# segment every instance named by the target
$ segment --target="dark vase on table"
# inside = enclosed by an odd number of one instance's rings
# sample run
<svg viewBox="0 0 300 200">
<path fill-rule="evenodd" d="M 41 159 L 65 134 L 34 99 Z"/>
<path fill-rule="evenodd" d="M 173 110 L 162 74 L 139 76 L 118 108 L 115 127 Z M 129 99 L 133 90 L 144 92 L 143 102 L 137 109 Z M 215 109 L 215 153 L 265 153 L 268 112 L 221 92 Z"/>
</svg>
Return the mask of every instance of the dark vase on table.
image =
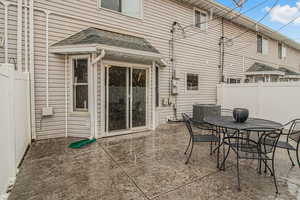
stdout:
<svg viewBox="0 0 300 200">
<path fill-rule="evenodd" d="M 236 122 L 241 123 L 245 123 L 243 122 L 247 121 L 248 117 L 249 117 L 249 113 L 248 109 L 242 108 L 235 108 L 233 111 L 233 116 Z"/>
</svg>

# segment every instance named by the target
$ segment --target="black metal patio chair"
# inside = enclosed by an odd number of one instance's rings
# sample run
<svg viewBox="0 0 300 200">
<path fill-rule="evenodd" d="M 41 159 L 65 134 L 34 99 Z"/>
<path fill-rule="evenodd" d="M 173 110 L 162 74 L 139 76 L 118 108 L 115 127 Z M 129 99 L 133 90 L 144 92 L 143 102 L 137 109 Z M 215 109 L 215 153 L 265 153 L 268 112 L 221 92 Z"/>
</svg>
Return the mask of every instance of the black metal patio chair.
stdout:
<svg viewBox="0 0 300 200">
<path fill-rule="evenodd" d="M 210 142 L 210 154 L 212 154 L 212 146 L 213 142 L 218 142 L 219 140 L 219 138 L 215 135 L 213 134 L 214 130 L 210 129 L 210 126 L 206 126 L 205 123 L 202 124 L 198 122 L 193 124 L 195 125 L 193 126 L 192 127 L 193 121 L 187 114 L 183 113 L 182 116 L 188 130 L 189 136 L 189 142 L 185 152 L 185 155 L 188 151 L 190 146 L 191 146 L 190 152 L 186 161 L 185 164 L 188 164 L 189 161 L 193 151 L 194 145 L 194 143 L 197 143 Z M 208 130 L 211 131 L 211 134 L 204 134 L 206 135 L 199 134 L 195 134 L 193 127 L 196 128 L 194 127 L 200 128 L 198 129 L 204 128 L 204 130 Z"/>
<path fill-rule="evenodd" d="M 293 167 L 294 166 L 295 166 L 294 162 L 290 154 L 290 151 L 295 151 L 298 164 L 299 168 L 300 167 L 299 154 L 300 136 L 300 119 L 295 119 L 285 124 L 284 126 L 287 127 L 289 126 L 289 130 L 287 134 L 281 134 L 286 136 L 286 141 L 278 141 L 277 146 L 279 148 L 286 149 L 288 153 L 290 161 L 291 161 Z M 293 141 L 296 145 L 296 149 L 292 144 Z M 269 144 L 270 142 L 271 141 L 266 141 L 266 144 Z"/>
<path fill-rule="evenodd" d="M 224 144 L 229 147 L 226 155 L 221 165 L 221 166 L 225 165 L 225 162 L 228 156 L 231 149 L 236 154 L 237 164 L 237 171 L 238 189 L 241 190 L 240 185 L 240 174 L 239 160 L 243 159 L 252 160 L 258 160 L 260 167 L 261 171 L 261 162 L 265 163 L 265 168 L 268 169 L 273 177 L 276 190 L 276 193 L 278 193 L 278 189 L 277 184 L 275 173 L 274 162 L 275 153 L 278 141 L 281 135 L 282 130 L 277 130 L 269 128 L 264 128 L 260 127 L 260 128 L 251 129 L 247 130 L 247 134 L 252 131 L 257 132 L 261 132 L 259 139 L 257 140 L 250 139 L 249 135 L 244 136 L 243 133 L 233 136 L 229 136 L 224 138 Z M 271 161 L 271 166 L 268 165 L 268 161 Z M 269 141 L 268 145 L 265 141 Z"/>
</svg>

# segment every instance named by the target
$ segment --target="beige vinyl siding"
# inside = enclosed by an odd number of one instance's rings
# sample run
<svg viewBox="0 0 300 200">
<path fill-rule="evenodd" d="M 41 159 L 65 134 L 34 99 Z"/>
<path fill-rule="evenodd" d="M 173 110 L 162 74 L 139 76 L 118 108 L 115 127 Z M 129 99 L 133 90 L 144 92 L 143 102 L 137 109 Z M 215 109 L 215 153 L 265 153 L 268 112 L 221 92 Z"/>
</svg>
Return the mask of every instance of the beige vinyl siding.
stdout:
<svg viewBox="0 0 300 200">
<path fill-rule="evenodd" d="M 169 57 L 169 44 L 171 24 L 175 21 L 180 22 L 183 26 L 190 25 L 193 21 L 193 11 L 192 7 L 180 5 L 172 1 L 160 0 L 144 0 L 144 16 L 142 20 L 129 17 L 102 9 L 98 9 L 96 0 L 82 1 L 61 1 L 55 0 L 47 2 L 40 0 L 36 0 L 36 6 L 41 8 L 60 13 L 71 15 L 85 20 L 76 20 L 52 14 L 50 18 L 49 28 L 50 44 L 56 42 L 90 26 L 140 36 L 145 38 L 150 42 L 167 58 Z M 178 117 L 183 112 L 191 113 L 192 104 L 197 103 L 216 103 L 216 84 L 219 80 L 219 48 L 218 44 L 221 33 L 220 20 L 216 20 L 209 23 L 209 27 L 215 27 L 206 31 L 201 31 L 196 28 L 191 28 L 186 31 L 187 38 L 175 41 L 175 55 L 177 75 L 180 79 L 180 92 L 177 97 Z M 224 70 L 229 76 L 243 77 L 242 55 L 251 58 L 256 58 L 265 62 L 272 62 L 273 58 L 277 57 L 277 53 L 272 57 L 263 57 L 256 54 L 256 35 L 253 31 L 244 35 L 233 46 L 226 49 L 225 59 Z M 83 117 L 70 117 L 70 114 L 68 119 L 69 135 L 80 136 L 89 136 L 89 118 Z M 188 94 L 185 91 L 185 72 L 195 72 L 199 74 L 200 87 L 198 93 Z M 160 99 L 169 97 L 169 67 L 160 69 Z M 101 90 L 98 86 L 98 135 L 104 130 L 104 124 L 101 101 Z M 173 109 L 170 107 L 159 107 L 159 121 L 162 122 L 173 116 Z M 246 30 L 231 23 L 225 23 L 225 34 L 232 35 L 236 35 Z M 43 33 L 40 29 L 36 29 L 37 31 L 36 38 L 40 38 L 37 46 L 41 46 L 43 53 Z M 63 67 L 63 57 L 60 61 L 57 57 L 56 59 L 50 62 L 56 62 L 57 67 Z M 247 62 L 247 57 L 245 60 L 245 69 L 249 68 L 253 62 Z M 249 45 L 244 43 L 245 40 L 251 42 L 251 49 L 244 47 Z M 99 84 L 102 71 L 98 69 Z M 53 76 L 53 82 L 59 81 L 58 77 Z M 178 38 L 182 36 L 178 32 L 175 37 Z M 53 65 L 51 70 L 56 70 Z"/>
<path fill-rule="evenodd" d="M 169 59 L 169 45 L 171 24 L 176 21 L 185 26 L 193 24 L 194 13 L 192 7 L 177 3 L 171 0 L 144 0 L 143 19 L 137 19 L 103 9 L 97 8 L 97 0 L 89 0 L 81 1 L 67 0 L 63 1 L 59 0 L 35 0 L 35 44 L 35 72 L 36 124 L 37 138 L 41 139 L 65 136 L 65 57 L 49 53 L 49 106 L 54 108 L 55 115 L 50 118 L 44 118 L 41 124 L 41 109 L 46 106 L 46 89 L 45 20 L 45 14 L 37 9 L 47 10 L 52 12 L 49 17 L 49 41 L 50 45 L 89 27 L 93 27 L 143 37 L 162 53 L 165 58 Z M 186 39 L 178 39 L 183 36 L 177 31 L 175 35 L 175 52 L 176 72 L 179 79 L 179 93 L 177 97 L 177 116 L 183 112 L 191 113 L 193 103 L 216 103 L 216 83 L 220 81 L 219 56 L 219 39 L 221 35 L 221 22 L 219 19 L 209 22 L 207 31 L 202 31 L 198 28 L 191 27 L 186 31 Z M 286 60 L 278 60 L 277 49 L 277 41 L 269 39 L 269 55 L 261 55 L 256 53 L 256 32 L 250 31 L 235 40 L 233 46 L 225 46 L 225 53 L 224 72 L 227 77 L 238 78 L 243 78 L 243 63 L 246 71 L 254 62 L 261 62 L 275 66 L 286 66 L 292 69 L 299 70 L 300 58 L 300 51 L 288 47 Z M 70 66 L 68 62 L 67 76 L 68 80 L 67 84 L 68 104 L 68 136 L 89 137 L 91 128 L 90 115 L 85 116 L 72 113 L 71 75 Z M 104 68 L 98 63 L 97 77 L 98 117 L 98 135 L 102 134 L 104 129 L 105 117 L 103 96 Z M 9 57 L 16 57 L 16 7 L 12 6 L 9 10 Z M 170 67 L 160 68 L 160 100 L 169 97 L 169 91 Z M 199 73 L 199 91 L 191 93 L 185 91 L 185 73 Z M 245 31 L 246 29 L 225 20 L 224 27 L 226 37 L 232 37 Z M 157 108 L 159 118 L 158 122 L 162 123 L 173 116 L 173 110 L 171 106 Z M 4 19 L 4 9 L 0 4 L 0 32 L 3 31 Z M 4 50 L 0 48 L 0 61 L 4 61 Z M 151 109 L 148 117 L 153 118 Z"/>
</svg>

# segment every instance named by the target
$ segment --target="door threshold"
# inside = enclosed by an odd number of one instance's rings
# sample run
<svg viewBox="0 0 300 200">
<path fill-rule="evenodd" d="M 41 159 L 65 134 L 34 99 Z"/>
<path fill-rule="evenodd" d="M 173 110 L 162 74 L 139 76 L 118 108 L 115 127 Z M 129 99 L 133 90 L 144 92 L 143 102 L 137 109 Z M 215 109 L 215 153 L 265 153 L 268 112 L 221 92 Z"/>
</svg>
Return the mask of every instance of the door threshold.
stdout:
<svg viewBox="0 0 300 200">
<path fill-rule="evenodd" d="M 111 137 L 122 136 L 126 135 L 135 134 L 142 132 L 151 131 L 151 129 L 149 128 L 144 127 L 142 128 L 130 129 L 130 130 L 114 131 L 110 132 L 104 136 L 102 137 L 98 137 L 101 138 L 106 138 Z"/>
</svg>

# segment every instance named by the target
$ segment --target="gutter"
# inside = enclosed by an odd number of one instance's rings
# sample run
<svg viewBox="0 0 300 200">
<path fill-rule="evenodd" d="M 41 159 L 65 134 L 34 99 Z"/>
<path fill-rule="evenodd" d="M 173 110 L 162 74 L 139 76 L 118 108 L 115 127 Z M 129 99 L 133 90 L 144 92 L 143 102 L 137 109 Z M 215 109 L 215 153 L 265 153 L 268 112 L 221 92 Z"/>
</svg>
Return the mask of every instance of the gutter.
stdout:
<svg viewBox="0 0 300 200">
<path fill-rule="evenodd" d="M 93 93 L 92 91 L 93 97 L 93 104 L 94 108 L 92 110 L 92 119 L 94 128 L 92 129 L 91 130 L 91 138 L 98 138 L 98 107 L 97 109 L 98 102 L 97 83 L 97 66 L 98 62 L 102 61 L 105 55 L 106 54 L 104 49 L 102 49 L 101 52 L 101 54 L 95 58 L 92 55 L 92 58 L 94 58 L 91 63 L 92 67 L 92 85 Z M 95 131 L 92 131 L 93 130 Z"/>
</svg>

